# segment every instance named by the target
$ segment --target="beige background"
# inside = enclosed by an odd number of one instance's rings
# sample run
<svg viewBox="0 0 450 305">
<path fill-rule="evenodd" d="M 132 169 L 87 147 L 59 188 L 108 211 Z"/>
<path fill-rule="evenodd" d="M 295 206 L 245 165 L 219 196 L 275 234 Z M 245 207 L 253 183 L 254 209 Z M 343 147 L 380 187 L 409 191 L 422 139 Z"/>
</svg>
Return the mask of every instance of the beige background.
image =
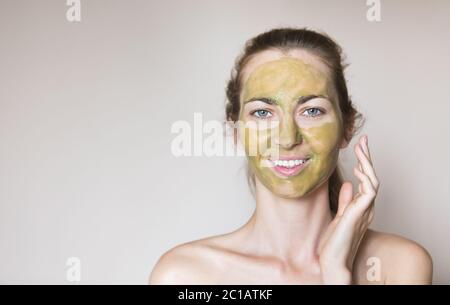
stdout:
<svg viewBox="0 0 450 305">
<path fill-rule="evenodd" d="M 245 180 L 242 158 L 205 157 L 175 158 L 170 153 L 171 125 L 176 120 L 193 121 L 193 112 L 202 112 L 205 120 L 223 119 L 225 84 L 235 57 L 247 39 L 265 30 L 280 26 L 308 26 L 313 29 L 326 31 L 342 45 L 351 64 L 347 71 L 349 88 L 355 103 L 368 119 L 363 132 L 367 133 L 382 187 L 380 191 L 374 228 L 403 235 L 419 242 L 431 252 L 435 265 L 434 283 L 450 283 L 450 185 L 449 181 L 450 57 L 450 1 L 382 1 L 382 22 L 371 23 L 366 20 L 366 1 L 236 1 L 152 1 L 82 0 L 82 22 L 72 24 L 65 19 L 66 1 L 0 0 L 0 283 L 66 283 L 66 260 L 73 255 L 81 259 L 81 283 L 145 283 L 152 267 L 163 252 L 180 243 L 233 230 L 247 220 L 255 206 Z M 352 151 L 343 154 L 341 160 L 348 173 L 354 163 Z"/>
</svg>

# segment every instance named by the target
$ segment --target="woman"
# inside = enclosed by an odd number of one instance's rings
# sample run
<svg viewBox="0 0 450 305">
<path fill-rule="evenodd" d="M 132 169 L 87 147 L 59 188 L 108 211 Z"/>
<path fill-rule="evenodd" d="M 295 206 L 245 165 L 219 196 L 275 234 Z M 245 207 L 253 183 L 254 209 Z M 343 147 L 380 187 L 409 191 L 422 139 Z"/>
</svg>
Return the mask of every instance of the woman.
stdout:
<svg viewBox="0 0 450 305">
<path fill-rule="evenodd" d="M 432 277 L 432 260 L 426 250 L 416 243 L 401 237 L 367 229 L 374 215 L 374 203 L 380 184 L 374 170 L 367 136 L 361 136 L 354 147 L 358 163 L 353 172 L 359 183 L 358 190 L 354 192 L 351 182 L 342 182 L 337 163 L 340 150 L 346 148 L 356 132 L 361 117 L 354 107 L 348 95 L 343 69 L 341 48 L 326 35 L 305 29 L 282 28 L 263 33 L 248 41 L 242 54 L 238 59 L 227 87 L 228 103 L 226 109 L 227 121 L 241 123 L 237 134 L 246 151 L 249 168 L 249 180 L 253 188 L 257 207 L 249 221 L 238 229 L 230 233 L 185 243 L 168 251 L 159 259 L 150 276 L 150 284 L 430 284 Z"/>
</svg>

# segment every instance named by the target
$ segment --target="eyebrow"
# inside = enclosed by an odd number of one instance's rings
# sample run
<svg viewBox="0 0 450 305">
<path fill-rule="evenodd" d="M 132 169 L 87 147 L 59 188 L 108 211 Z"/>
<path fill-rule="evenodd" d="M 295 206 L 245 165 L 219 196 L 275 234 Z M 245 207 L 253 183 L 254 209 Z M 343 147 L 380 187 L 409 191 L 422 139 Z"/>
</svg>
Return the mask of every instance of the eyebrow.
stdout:
<svg viewBox="0 0 450 305">
<path fill-rule="evenodd" d="M 270 105 L 277 105 L 279 104 L 275 99 L 263 97 L 254 97 L 244 102 L 244 105 L 250 102 L 256 101 L 260 101 Z M 303 96 L 298 99 L 296 103 L 299 105 L 304 103 L 312 99 L 319 98 L 323 98 L 329 100 L 328 97 L 327 97 L 323 95 L 306 95 L 308 96 Z"/>
</svg>

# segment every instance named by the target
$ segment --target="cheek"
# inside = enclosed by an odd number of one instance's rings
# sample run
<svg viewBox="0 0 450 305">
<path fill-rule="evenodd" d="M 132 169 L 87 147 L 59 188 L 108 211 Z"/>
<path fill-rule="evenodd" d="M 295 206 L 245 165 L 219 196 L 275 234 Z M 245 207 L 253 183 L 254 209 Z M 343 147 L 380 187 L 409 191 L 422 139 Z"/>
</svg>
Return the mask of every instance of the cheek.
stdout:
<svg viewBox="0 0 450 305">
<path fill-rule="evenodd" d="M 305 140 L 310 146 L 314 154 L 325 155 L 331 154 L 338 151 L 339 147 L 339 140 L 341 136 L 341 128 L 337 121 L 328 122 L 316 127 L 306 128 L 303 129 L 303 135 Z"/>
</svg>

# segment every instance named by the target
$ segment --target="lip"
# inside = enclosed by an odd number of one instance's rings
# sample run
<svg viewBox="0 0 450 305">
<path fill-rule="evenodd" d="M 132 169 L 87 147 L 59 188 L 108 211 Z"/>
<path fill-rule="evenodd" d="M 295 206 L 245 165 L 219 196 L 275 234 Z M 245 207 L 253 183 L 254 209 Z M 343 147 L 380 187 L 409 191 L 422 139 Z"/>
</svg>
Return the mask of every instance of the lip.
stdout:
<svg viewBox="0 0 450 305">
<path fill-rule="evenodd" d="M 304 159 L 308 159 L 311 157 L 307 156 L 280 156 L 280 157 L 276 159 L 279 160 L 291 160 Z"/>
<path fill-rule="evenodd" d="M 310 161 L 310 157 L 284 157 L 277 159 L 280 160 L 288 160 L 303 159 L 307 159 L 305 163 L 297 165 L 291 168 L 289 168 L 281 166 L 277 166 L 270 160 L 272 166 L 271 167 L 276 173 L 282 176 L 288 177 L 297 175 L 298 174 L 308 165 Z"/>
</svg>

